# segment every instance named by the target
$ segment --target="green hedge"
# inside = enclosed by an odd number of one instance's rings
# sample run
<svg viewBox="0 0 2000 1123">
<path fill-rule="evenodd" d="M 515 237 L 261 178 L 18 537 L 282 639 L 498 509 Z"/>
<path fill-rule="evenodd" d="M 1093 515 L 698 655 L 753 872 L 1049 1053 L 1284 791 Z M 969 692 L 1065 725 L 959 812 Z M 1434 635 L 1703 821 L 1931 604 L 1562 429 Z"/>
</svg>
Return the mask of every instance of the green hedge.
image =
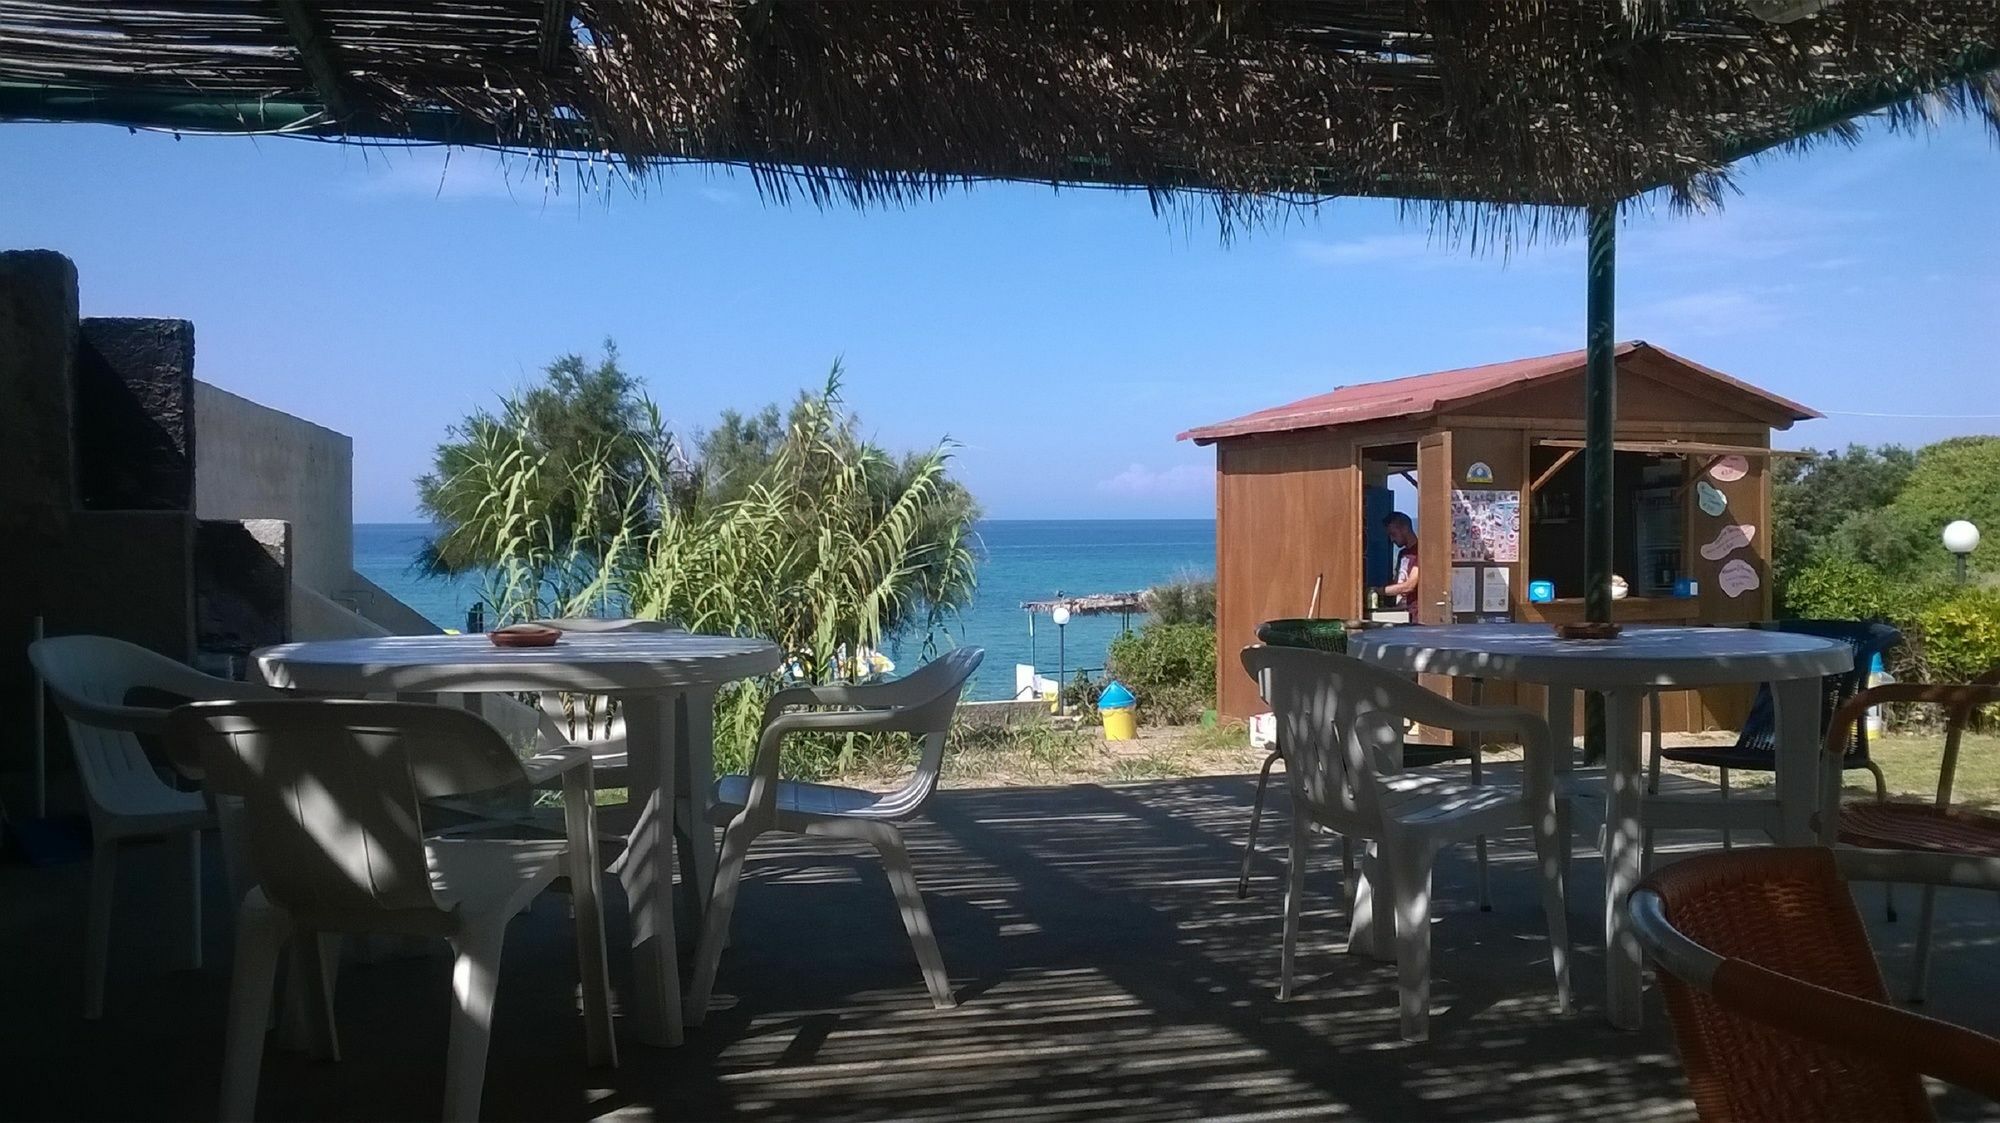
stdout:
<svg viewBox="0 0 2000 1123">
<path fill-rule="evenodd" d="M 1894 581 L 1874 568 L 1849 558 L 1833 556 L 1815 560 L 1791 577 L 1785 589 L 1783 610 L 1787 616 L 1887 620 L 1903 631 L 1906 645 L 1889 657 L 1890 670 L 1901 680 L 1963 683 L 2000 665 L 2000 590 L 1979 586 L 1963 586 L 1941 581 Z"/>
</svg>

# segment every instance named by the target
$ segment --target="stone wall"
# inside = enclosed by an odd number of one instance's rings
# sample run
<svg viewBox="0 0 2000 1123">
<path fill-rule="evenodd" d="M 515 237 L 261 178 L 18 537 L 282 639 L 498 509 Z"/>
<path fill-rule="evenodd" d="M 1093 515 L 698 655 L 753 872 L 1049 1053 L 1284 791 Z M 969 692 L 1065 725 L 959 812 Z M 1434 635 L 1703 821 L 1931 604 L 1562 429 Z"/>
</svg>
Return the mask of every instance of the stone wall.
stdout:
<svg viewBox="0 0 2000 1123">
<path fill-rule="evenodd" d="M 49 634 L 92 632 L 123 638 L 185 661 L 194 654 L 192 470 L 189 431 L 168 415 L 153 433 L 128 427 L 143 400 L 167 404 L 192 401 L 192 334 L 183 321 L 83 321 L 78 316 L 77 276 L 72 262 L 51 251 L 0 252 L 0 429 L 0 541 L 6 544 L 7 591 L 0 599 L 0 770 L 21 770 L 31 754 L 33 678 L 24 653 L 37 615 Z M 129 441 L 77 421 L 86 406 L 120 417 Z M 95 441 L 87 472 L 76 454 L 80 439 Z"/>
<path fill-rule="evenodd" d="M 194 505 L 195 474 L 194 355 L 193 325 L 185 320 L 138 318 L 91 318 L 80 321 L 75 362 L 74 455 L 80 505 L 89 510 L 189 511 Z"/>
</svg>

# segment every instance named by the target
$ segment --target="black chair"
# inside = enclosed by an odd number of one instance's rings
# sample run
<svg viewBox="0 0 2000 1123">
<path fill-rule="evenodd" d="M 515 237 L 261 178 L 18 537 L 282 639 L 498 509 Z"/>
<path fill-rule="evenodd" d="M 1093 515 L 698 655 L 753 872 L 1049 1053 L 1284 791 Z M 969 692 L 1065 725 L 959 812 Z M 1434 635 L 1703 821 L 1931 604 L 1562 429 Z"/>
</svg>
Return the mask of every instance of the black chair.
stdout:
<svg viewBox="0 0 2000 1123">
<path fill-rule="evenodd" d="M 1824 677 L 1820 731 L 1822 739 L 1838 709 L 1864 687 L 1873 659 L 1902 644 L 1902 632 L 1885 622 L 1818 619 L 1789 619 L 1749 624 L 1753 627 L 1847 642 L 1854 653 L 1854 665 L 1850 671 Z M 1760 686 L 1736 743 L 1727 747 L 1680 747 L 1655 750 L 1650 765 L 1648 793 L 1658 793 L 1662 759 L 1720 769 L 1721 797 L 1729 798 L 1731 770 L 1775 771 L 1775 707 L 1768 685 Z M 1865 721 L 1857 721 L 1849 750 L 1842 760 L 1842 770 L 1865 769 L 1874 776 L 1879 799 L 1887 800 L 1886 780 L 1881 769 L 1870 757 Z M 1727 826 L 1722 830 L 1725 849 L 1732 844 Z M 1645 849 L 1650 857 L 1652 833 L 1648 830 Z"/>
</svg>

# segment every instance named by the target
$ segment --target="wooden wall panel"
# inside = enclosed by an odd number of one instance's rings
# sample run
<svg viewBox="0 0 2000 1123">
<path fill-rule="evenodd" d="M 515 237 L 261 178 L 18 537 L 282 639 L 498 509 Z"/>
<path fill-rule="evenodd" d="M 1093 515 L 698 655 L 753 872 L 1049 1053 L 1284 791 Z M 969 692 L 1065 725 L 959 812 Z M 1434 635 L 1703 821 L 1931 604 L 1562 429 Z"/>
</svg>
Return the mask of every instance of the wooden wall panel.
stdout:
<svg viewBox="0 0 2000 1123">
<path fill-rule="evenodd" d="M 1319 433 L 1308 439 L 1259 438 L 1219 443 L 1217 465 L 1218 700 L 1222 714 L 1244 719 L 1263 710 L 1253 681 L 1242 671 L 1240 649 L 1255 642 L 1255 628 L 1266 619 L 1306 616 L 1316 579 L 1321 583 L 1320 617 L 1358 617 L 1361 561 L 1360 482 L 1351 440 Z"/>
<path fill-rule="evenodd" d="M 1436 432 L 1421 437 L 1418 448 L 1418 484 L 1419 586 L 1415 617 L 1418 622 L 1428 625 L 1449 623 L 1450 524 L 1449 485 L 1451 479 L 1452 443 L 1450 433 Z"/>
</svg>

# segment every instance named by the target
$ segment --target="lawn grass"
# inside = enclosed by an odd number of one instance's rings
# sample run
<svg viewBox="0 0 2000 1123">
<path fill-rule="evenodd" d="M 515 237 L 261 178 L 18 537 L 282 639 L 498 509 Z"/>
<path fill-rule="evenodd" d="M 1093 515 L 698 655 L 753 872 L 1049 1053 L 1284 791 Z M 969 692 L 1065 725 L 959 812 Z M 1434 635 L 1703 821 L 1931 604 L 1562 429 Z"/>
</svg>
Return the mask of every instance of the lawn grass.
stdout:
<svg viewBox="0 0 2000 1123">
<path fill-rule="evenodd" d="M 1936 797 L 1943 742 L 1942 734 L 1925 735 L 1896 733 L 1871 741 L 1870 755 L 1883 769 L 1889 790 L 1895 796 L 1930 800 Z M 2000 735 L 1966 734 L 1961 743 L 1952 796 L 1954 803 L 1984 807 L 2000 806 Z M 1872 794 L 1872 778 L 1865 773 L 1849 773 L 1846 788 Z"/>
<path fill-rule="evenodd" d="M 1893 733 L 1871 739 L 1870 757 L 1883 769 L 1886 787 L 1892 799 L 1930 801 L 1936 798 L 1943 743 L 1943 734 Z M 1963 738 L 1951 797 L 1955 804 L 1989 808 L 2000 806 L 2000 735 L 1968 734 Z M 1850 770 L 1843 775 L 1843 788 L 1847 798 L 1866 799 L 1877 794 L 1873 777 L 1864 770 Z M 1737 770 L 1731 773 L 1732 788 L 1754 788 L 1770 785 L 1773 773 Z M 1713 784 L 1719 779 L 1716 769 L 1666 762 L 1666 770 Z"/>
<path fill-rule="evenodd" d="M 1138 740 L 1110 743 L 1094 725 L 1065 730 L 1040 722 L 960 727 L 953 731 L 945 759 L 944 779 L 952 786 L 1051 785 L 1092 782 L 1131 782 L 1203 775 L 1255 773 L 1264 753 L 1250 749 L 1244 724 L 1226 720 L 1212 726 L 1142 727 Z M 1873 740 L 1870 754 L 1882 766 L 1892 798 L 1929 801 L 1935 799 L 1942 748 L 1942 734 L 1891 733 Z M 1970 733 L 1963 738 L 1953 792 L 1955 803 L 1986 808 L 2000 807 L 2000 735 Z M 852 768 L 828 779 L 870 787 L 893 787 L 907 777 L 914 764 L 914 745 L 884 743 L 858 755 Z M 1845 774 L 1845 788 L 1852 799 L 1875 795 L 1872 776 L 1858 769 Z M 1772 773 L 1736 771 L 1731 778 L 1733 787 L 1754 788 L 1770 784 Z M 1667 770 L 1714 784 L 1717 770 L 1667 762 Z M 1518 750 L 1489 747 L 1487 760 L 1517 759 Z M 598 792 L 599 802 L 623 801 L 623 789 Z"/>
</svg>

